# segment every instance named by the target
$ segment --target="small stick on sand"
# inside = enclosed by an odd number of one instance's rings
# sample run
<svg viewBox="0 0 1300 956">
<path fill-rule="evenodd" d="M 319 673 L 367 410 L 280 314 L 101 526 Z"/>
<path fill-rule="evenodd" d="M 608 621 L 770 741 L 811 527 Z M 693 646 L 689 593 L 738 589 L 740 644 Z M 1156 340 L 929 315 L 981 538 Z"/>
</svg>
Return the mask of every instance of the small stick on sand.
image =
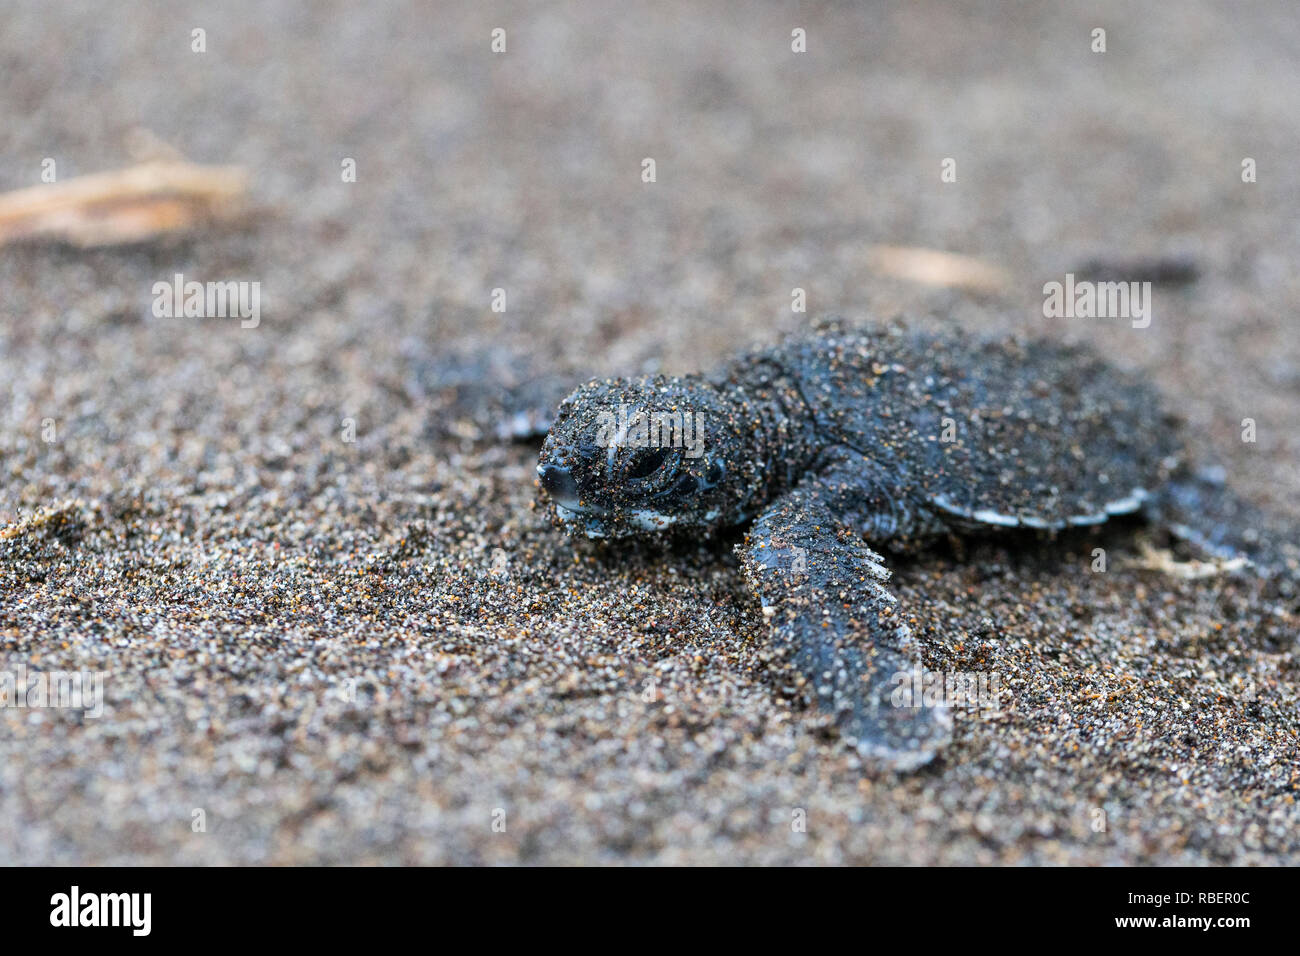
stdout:
<svg viewBox="0 0 1300 956">
<path fill-rule="evenodd" d="M 1006 272 L 998 267 L 973 257 L 926 248 L 885 245 L 872 245 L 868 252 L 871 269 L 883 275 L 929 285 L 964 288 L 981 292 L 997 292 L 1005 289 L 1010 283 Z"/>
<path fill-rule="evenodd" d="M 1192 580 L 1210 578 L 1235 572 L 1247 566 L 1248 561 L 1243 557 L 1205 561 L 1194 560 L 1183 562 L 1177 561 L 1170 550 L 1154 548 L 1149 542 L 1143 541 L 1139 543 L 1139 557 L 1128 562 L 1128 566 L 1139 569 L 1156 571 L 1169 576 Z"/>
<path fill-rule="evenodd" d="M 171 160 L 146 162 L 126 169 L 77 177 L 64 182 L 21 189 L 0 195 L 0 245 L 24 239 L 52 239 L 85 248 L 135 243 L 195 229 L 214 222 L 231 219 L 240 211 L 247 188 L 247 173 L 240 167 L 203 166 Z"/>
</svg>

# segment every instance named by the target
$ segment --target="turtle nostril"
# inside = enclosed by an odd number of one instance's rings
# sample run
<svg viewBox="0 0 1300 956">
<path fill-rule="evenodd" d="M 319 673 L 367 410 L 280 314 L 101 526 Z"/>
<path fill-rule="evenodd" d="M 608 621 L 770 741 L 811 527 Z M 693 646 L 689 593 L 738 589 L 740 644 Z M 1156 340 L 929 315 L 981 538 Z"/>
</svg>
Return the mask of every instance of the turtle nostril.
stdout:
<svg viewBox="0 0 1300 956">
<path fill-rule="evenodd" d="M 541 483 L 544 490 L 551 496 L 558 499 L 577 497 L 577 484 L 568 469 L 554 465 L 547 465 L 539 469 Z"/>
</svg>

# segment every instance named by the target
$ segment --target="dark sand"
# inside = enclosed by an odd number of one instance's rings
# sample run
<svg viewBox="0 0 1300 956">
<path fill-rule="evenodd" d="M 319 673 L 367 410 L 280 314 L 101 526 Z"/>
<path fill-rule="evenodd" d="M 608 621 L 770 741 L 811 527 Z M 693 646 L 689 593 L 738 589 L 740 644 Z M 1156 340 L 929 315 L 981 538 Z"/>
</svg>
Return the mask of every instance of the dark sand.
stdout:
<svg viewBox="0 0 1300 956">
<path fill-rule="evenodd" d="M 418 369 L 458 369 L 489 344 L 563 379 L 580 369 L 688 371 L 808 320 L 790 313 L 790 289 L 807 289 L 810 311 L 1084 339 L 1117 362 L 1146 370 L 1186 420 L 1193 447 L 1258 504 L 1298 516 L 1300 231 L 1300 23 L 1291 4 L 1100 4 L 1097 12 L 956 13 L 937 3 L 746 7 L 717 3 L 562 6 L 222 3 L 218 13 L 167 1 L 105 11 L 99 3 L 10 3 L 0 35 L 0 189 L 32 185 L 49 155 L 63 178 L 128 164 L 132 129 L 143 126 L 196 161 L 247 165 L 260 212 L 255 225 L 137 249 L 86 252 L 44 245 L 0 251 L 0 668 L 105 670 L 103 717 L 66 709 L 0 710 L 0 863 L 488 862 L 827 863 L 1297 863 L 1300 859 L 1296 609 L 1223 579 L 1189 581 L 1135 565 L 1151 532 L 1135 524 L 1048 541 L 979 542 L 900 564 L 895 580 L 935 669 L 999 675 L 1001 716 L 957 712 L 954 745 L 932 766 L 905 779 L 872 775 L 808 713 L 769 650 L 728 541 L 639 548 L 574 546 L 533 509 L 535 448 L 493 440 L 492 395 L 515 384 L 509 370 L 461 376 L 461 390 L 428 388 Z M 1153 324 L 1042 318 L 1042 285 L 1092 257 L 1192 256 L 1201 280 L 1156 290 Z M 980 294 L 888 278 L 871 264 L 873 242 L 965 252 L 1007 271 L 1006 288 Z M 174 275 L 261 282 L 262 321 L 153 318 L 152 285 Z M 1107 28 L 1107 54 L 1089 52 L 1091 27 Z M 808 54 L 789 52 L 793 27 L 808 29 Z M 341 158 L 357 159 L 358 183 L 340 183 Z M 508 53 L 488 52 L 495 26 L 507 29 Z M 1096 546 L 1111 558 L 1106 575 L 1087 568 Z M 194 26 L 206 28 L 208 53 L 189 52 Z M 957 159 L 957 183 L 939 182 L 942 158 Z M 1241 158 L 1257 160 L 1258 183 L 1241 183 Z M 645 156 L 657 159 L 657 183 L 639 181 Z M 507 289 L 507 312 L 489 310 L 492 288 Z M 1245 417 L 1257 420 L 1258 442 L 1240 441 Z"/>
</svg>

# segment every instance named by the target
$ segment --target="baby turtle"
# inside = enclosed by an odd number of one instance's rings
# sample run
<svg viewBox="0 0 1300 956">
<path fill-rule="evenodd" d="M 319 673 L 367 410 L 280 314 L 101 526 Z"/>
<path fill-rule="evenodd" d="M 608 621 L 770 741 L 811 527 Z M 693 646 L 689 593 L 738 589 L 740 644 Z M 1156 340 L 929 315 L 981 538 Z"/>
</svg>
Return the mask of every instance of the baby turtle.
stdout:
<svg viewBox="0 0 1300 956">
<path fill-rule="evenodd" d="M 805 677 L 815 699 L 862 754 L 904 771 L 927 763 L 950 737 L 951 720 L 944 706 L 896 706 L 897 692 L 918 665 L 905 614 L 885 585 L 890 574 L 876 550 L 912 550 L 944 535 L 1019 528 L 1049 531 L 1099 524 L 1114 516 L 1143 512 L 1216 557 L 1245 556 L 1267 573 L 1296 570 L 1295 559 L 1257 539 L 1261 518 L 1213 479 L 1189 470 L 1174 425 L 1152 388 L 1081 347 L 1046 342 L 982 341 L 958 334 L 940 336 L 902 329 L 857 329 L 833 320 L 773 348 L 744 355 L 712 375 L 598 380 L 581 386 L 562 402 L 541 453 L 537 474 L 561 524 L 572 532 L 594 538 L 652 534 L 671 528 L 699 534 L 752 521 L 743 546 L 743 565 L 776 641 Z"/>
</svg>

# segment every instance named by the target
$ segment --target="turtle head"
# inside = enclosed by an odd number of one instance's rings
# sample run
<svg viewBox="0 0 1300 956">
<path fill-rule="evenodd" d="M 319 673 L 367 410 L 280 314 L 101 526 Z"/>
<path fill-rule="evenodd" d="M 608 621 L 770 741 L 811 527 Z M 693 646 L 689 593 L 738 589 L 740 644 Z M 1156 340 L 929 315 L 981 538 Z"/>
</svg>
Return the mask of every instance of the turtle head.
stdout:
<svg viewBox="0 0 1300 956">
<path fill-rule="evenodd" d="M 589 537 L 621 537 L 652 534 L 672 528 L 705 530 L 738 520 L 733 504 L 738 498 L 735 477 L 741 474 L 742 434 L 721 391 L 699 377 L 659 378 L 594 380 L 578 388 L 561 403 L 554 424 L 543 445 L 538 467 L 539 483 L 553 505 L 556 517 L 569 531 Z"/>
</svg>

